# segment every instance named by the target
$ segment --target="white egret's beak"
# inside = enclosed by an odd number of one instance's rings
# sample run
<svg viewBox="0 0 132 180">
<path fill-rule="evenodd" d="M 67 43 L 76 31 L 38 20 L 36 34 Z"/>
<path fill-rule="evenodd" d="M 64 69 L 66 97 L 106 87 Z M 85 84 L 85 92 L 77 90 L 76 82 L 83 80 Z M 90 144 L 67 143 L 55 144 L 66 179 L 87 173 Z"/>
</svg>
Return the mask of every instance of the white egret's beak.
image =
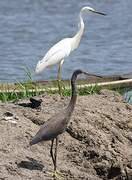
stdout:
<svg viewBox="0 0 132 180">
<path fill-rule="evenodd" d="M 99 12 L 95 10 L 95 9 L 88 6 L 84 7 L 81 9 L 81 12 L 90 12 L 88 11 L 102 15 L 107 15 L 105 13 Z"/>
<path fill-rule="evenodd" d="M 106 14 L 101 12 L 95 11 L 92 12 L 102 15 L 104 15 L 104 16 L 108 14 Z"/>
<path fill-rule="evenodd" d="M 100 14 L 101 15 L 105 15 L 103 16 L 107 15 L 107 14 L 100 12 L 99 12 L 94 9 L 92 10 L 88 10 L 91 11 L 94 13 Z"/>
</svg>

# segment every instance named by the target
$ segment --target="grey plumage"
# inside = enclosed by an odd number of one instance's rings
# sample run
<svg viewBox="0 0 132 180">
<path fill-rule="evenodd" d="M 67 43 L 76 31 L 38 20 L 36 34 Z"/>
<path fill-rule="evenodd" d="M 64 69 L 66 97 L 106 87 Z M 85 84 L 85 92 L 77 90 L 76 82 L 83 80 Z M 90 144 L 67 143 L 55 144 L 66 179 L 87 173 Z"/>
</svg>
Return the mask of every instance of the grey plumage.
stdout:
<svg viewBox="0 0 132 180">
<path fill-rule="evenodd" d="M 70 117 L 70 113 L 68 116 L 67 109 L 64 109 L 63 112 L 61 112 L 55 115 L 44 123 L 41 127 L 40 129 L 33 139 L 30 143 L 30 145 L 32 145 L 40 142 L 44 140 L 44 141 L 51 140 L 56 137 L 60 134 L 62 134 L 66 129 L 68 121 Z"/>
<path fill-rule="evenodd" d="M 84 72 L 81 70 L 75 70 L 71 78 L 71 82 L 72 92 L 71 99 L 68 106 L 60 112 L 56 114 L 48 120 L 42 125 L 40 129 L 30 143 L 30 145 L 33 145 L 38 143 L 42 141 L 46 141 L 51 140 L 52 142 L 51 147 L 51 151 L 50 151 L 52 158 L 54 166 L 54 170 L 56 171 L 56 165 L 57 147 L 58 143 L 57 139 L 58 135 L 59 135 L 66 131 L 67 126 L 70 120 L 71 115 L 74 109 L 76 103 L 77 95 L 75 82 L 78 75 L 82 73 L 88 75 L 96 76 L 96 75 L 91 74 Z M 54 140 L 56 137 L 56 149 L 54 155 L 53 157 L 53 146 Z M 99 76 L 97 76 L 97 77 L 101 77 Z"/>
</svg>

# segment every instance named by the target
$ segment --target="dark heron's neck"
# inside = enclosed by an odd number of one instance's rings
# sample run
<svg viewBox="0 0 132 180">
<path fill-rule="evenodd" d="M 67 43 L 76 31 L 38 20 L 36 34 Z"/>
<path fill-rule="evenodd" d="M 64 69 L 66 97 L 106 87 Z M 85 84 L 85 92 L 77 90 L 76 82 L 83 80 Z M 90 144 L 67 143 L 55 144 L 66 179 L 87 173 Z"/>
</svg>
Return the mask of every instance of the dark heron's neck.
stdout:
<svg viewBox="0 0 132 180">
<path fill-rule="evenodd" d="M 75 71 L 72 76 L 71 80 L 71 84 L 72 92 L 70 103 L 69 102 L 68 109 L 69 113 L 72 113 L 74 109 L 76 103 L 77 95 L 76 81 L 77 75 L 81 73 L 80 71 L 80 73 L 77 71 Z"/>
</svg>

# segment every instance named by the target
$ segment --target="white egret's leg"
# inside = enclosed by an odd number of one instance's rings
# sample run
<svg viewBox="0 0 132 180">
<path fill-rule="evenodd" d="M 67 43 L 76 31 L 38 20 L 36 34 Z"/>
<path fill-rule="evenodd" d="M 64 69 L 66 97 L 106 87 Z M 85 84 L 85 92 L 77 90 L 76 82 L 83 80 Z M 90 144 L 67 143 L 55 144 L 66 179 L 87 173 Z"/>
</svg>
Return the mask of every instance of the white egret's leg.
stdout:
<svg viewBox="0 0 132 180">
<path fill-rule="evenodd" d="M 60 64 L 59 62 L 58 73 L 57 78 L 58 82 L 59 94 L 62 95 L 62 91 L 61 80 L 61 68 L 64 61 L 64 60 L 65 59 L 61 60 Z"/>
<path fill-rule="evenodd" d="M 64 59 L 60 61 L 62 62 L 59 63 L 58 73 L 57 78 L 60 82 L 61 80 L 61 68 L 64 61 Z"/>
</svg>

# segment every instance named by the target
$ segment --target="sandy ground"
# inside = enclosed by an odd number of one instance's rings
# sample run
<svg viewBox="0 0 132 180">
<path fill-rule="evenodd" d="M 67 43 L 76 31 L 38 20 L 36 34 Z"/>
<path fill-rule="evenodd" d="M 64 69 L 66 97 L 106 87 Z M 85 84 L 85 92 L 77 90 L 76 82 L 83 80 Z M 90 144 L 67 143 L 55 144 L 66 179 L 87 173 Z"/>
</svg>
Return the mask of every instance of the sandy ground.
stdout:
<svg viewBox="0 0 132 180">
<path fill-rule="evenodd" d="M 70 180 L 85 180 L 114 179 L 118 180 L 132 179 L 132 105 L 125 103 L 120 95 L 114 92 L 103 89 L 99 95 L 82 96 L 78 97 L 76 107 L 71 119 L 67 132 L 60 136 L 59 140 L 58 155 L 58 170 L 64 175 L 63 179 Z M 53 166 L 49 151 L 51 142 L 45 142 L 29 147 L 29 142 L 36 133 L 39 128 L 39 125 L 44 123 L 49 118 L 67 105 L 70 97 L 62 98 L 55 96 L 44 95 L 40 97 L 43 99 L 41 111 L 27 107 L 20 106 L 21 103 L 28 103 L 30 100 L 25 100 L 14 103 L 0 103 L 0 180 L 51 180 L 52 178 L 48 172 L 53 171 Z M 8 111 L 14 114 L 13 120 L 5 121 L 3 114 Z"/>
</svg>

